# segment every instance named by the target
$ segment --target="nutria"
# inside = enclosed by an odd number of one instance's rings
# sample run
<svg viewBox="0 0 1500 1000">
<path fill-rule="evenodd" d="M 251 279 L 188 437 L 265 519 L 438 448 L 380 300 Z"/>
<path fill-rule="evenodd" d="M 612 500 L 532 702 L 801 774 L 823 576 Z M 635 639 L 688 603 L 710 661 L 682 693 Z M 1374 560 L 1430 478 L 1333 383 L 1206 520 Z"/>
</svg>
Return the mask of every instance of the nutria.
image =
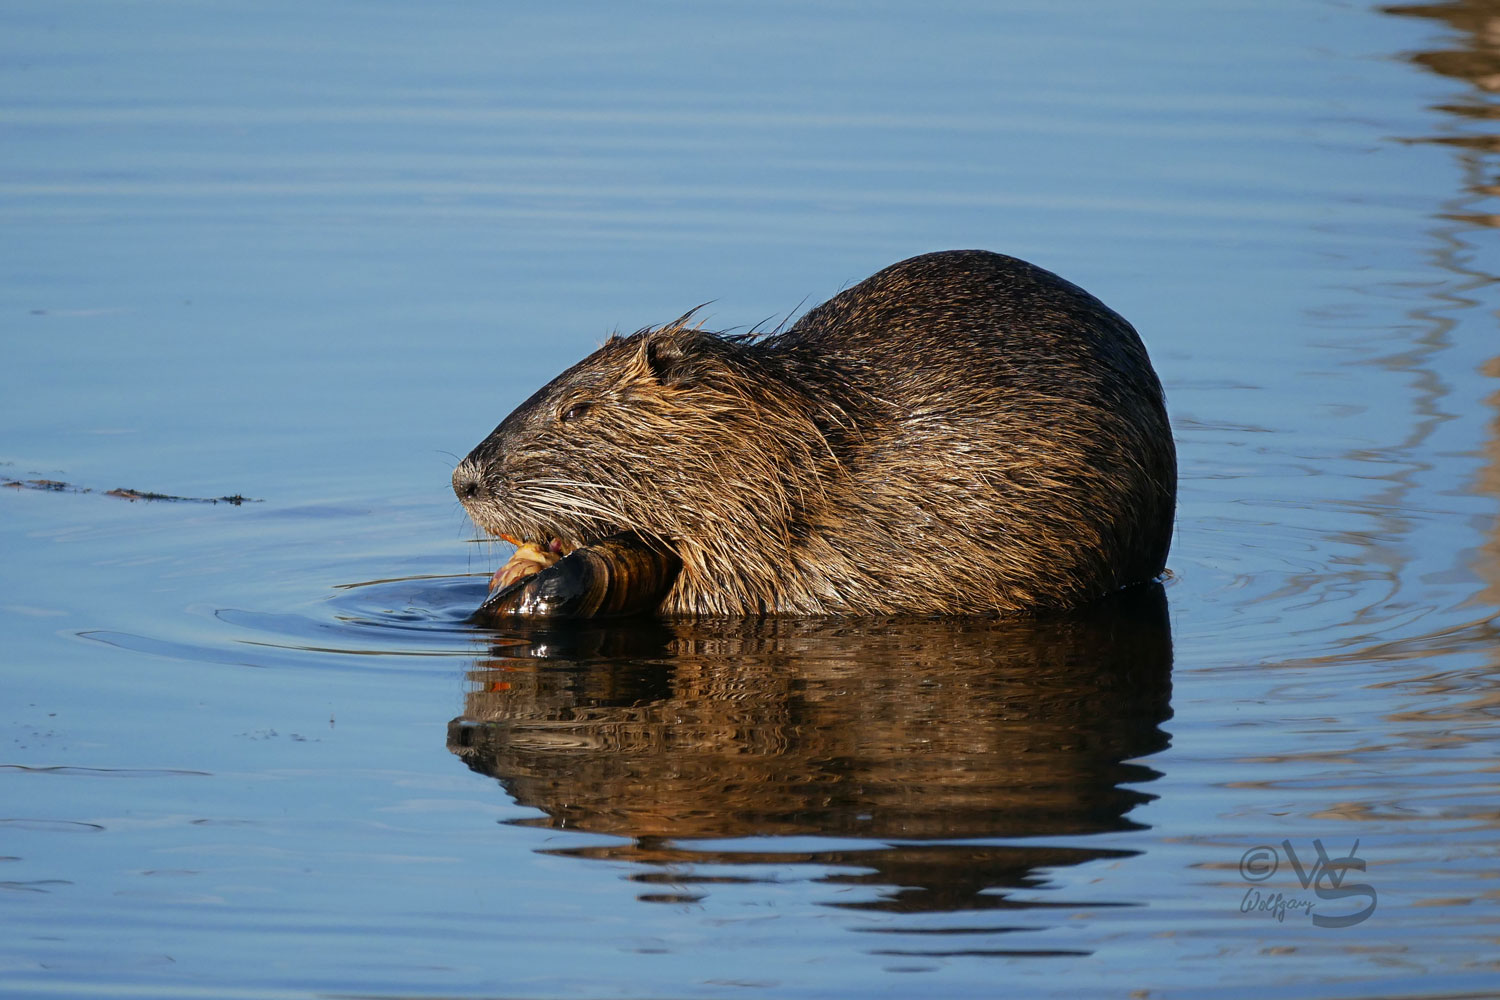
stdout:
<svg viewBox="0 0 1500 1000">
<path fill-rule="evenodd" d="M 660 608 L 665 613 L 703 615 L 949 614 L 1034 611 L 1078 605 L 1161 574 L 1170 542 L 1176 487 L 1175 451 L 1159 382 L 1135 329 L 1090 294 L 1047 271 L 1010 256 L 972 250 L 926 254 L 891 266 L 813 309 L 788 329 L 767 335 L 722 335 L 680 321 L 610 340 L 520 404 L 454 471 L 454 489 L 478 527 L 515 540 L 583 546 L 624 530 L 675 552 L 683 566 Z"/>
</svg>

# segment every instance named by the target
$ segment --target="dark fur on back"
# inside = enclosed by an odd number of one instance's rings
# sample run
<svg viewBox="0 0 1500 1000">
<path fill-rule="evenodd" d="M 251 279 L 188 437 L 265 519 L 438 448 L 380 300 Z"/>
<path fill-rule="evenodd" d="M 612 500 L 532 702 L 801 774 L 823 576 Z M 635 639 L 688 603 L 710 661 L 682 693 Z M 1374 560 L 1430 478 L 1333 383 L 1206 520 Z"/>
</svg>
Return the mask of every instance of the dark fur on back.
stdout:
<svg viewBox="0 0 1500 1000">
<path fill-rule="evenodd" d="M 690 614 L 1012 613 L 1076 605 L 1162 573 L 1170 539 L 1175 501 L 1175 452 L 1159 383 L 1137 334 L 1126 321 L 1080 288 L 1023 261 L 981 250 L 923 255 L 891 266 L 810 311 L 790 329 L 763 338 L 725 337 L 677 323 L 610 341 L 530 397 L 458 466 L 454 486 L 477 525 L 495 534 L 584 543 L 627 528 L 678 551 L 685 567 L 662 610 Z"/>
</svg>

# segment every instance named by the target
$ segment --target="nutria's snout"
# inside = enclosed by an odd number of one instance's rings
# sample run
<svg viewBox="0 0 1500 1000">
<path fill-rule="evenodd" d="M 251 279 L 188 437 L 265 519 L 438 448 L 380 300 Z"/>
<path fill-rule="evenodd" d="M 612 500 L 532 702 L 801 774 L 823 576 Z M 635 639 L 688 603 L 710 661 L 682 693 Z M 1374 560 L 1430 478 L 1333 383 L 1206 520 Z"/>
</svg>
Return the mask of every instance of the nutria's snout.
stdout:
<svg viewBox="0 0 1500 1000">
<path fill-rule="evenodd" d="M 452 485 L 455 494 L 476 526 L 488 534 L 499 536 L 516 533 L 516 529 L 500 522 L 504 520 L 502 498 L 505 493 L 502 482 L 482 460 L 477 461 L 471 453 L 456 467 L 452 476 Z"/>
<path fill-rule="evenodd" d="M 484 533 L 518 546 L 533 546 L 563 554 L 596 541 L 620 530 L 596 517 L 584 522 L 569 516 L 566 497 L 559 501 L 545 479 L 525 475 L 517 480 L 515 471 L 495 455 L 495 450 L 479 448 L 462 460 L 451 475 L 454 493 L 475 525 Z"/>
</svg>

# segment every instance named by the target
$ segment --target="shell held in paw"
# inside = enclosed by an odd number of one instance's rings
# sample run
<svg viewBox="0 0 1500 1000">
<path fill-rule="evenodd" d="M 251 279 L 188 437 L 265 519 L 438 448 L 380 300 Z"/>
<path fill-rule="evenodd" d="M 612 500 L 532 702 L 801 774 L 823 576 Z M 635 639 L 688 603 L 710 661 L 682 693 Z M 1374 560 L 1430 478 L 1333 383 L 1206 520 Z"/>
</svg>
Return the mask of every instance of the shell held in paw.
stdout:
<svg viewBox="0 0 1500 1000">
<path fill-rule="evenodd" d="M 517 619 L 568 619 L 628 616 L 656 612 L 676 578 L 682 564 L 675 554 L 663 546 L 650 544 L 636 535 L 627 533 L 613 536 L 558 557 L 549 565 L 527 571 L 493 592 L 470 619 L 477 624 L 499 624 Z M 528 552 L 527 567 L 537 565 Z M 507 567 L 518 562 L 514 557 Z"/>
</svg>

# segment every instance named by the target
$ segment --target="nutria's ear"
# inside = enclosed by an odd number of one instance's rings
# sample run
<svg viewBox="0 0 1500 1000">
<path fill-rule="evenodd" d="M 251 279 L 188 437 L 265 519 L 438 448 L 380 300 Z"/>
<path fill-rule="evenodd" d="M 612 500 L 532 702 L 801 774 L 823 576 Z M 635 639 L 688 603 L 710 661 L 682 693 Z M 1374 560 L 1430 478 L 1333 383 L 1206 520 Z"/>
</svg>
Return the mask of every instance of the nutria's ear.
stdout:
<svg viewBox="0 0 1500 1000">
<path fill-rule="evenodd" d="M 684 373 L 683 361 L 688 356 L 686 346 L 679 336 L 670 333 L 665 335 L 655 335 L 647 338 L 643 352 L 643 360 L 653 376 L 665 385 L 678 381 Z"/>
<path fill-rule="evenodd" d="M 643 333 L 636 359 L 637 370 L 643 376 L 664 385 L 680 385 L 690 381 L 694 367 L 695 345 L 703 335 L 699 330 L 671 326 Z"/>
</svg>

